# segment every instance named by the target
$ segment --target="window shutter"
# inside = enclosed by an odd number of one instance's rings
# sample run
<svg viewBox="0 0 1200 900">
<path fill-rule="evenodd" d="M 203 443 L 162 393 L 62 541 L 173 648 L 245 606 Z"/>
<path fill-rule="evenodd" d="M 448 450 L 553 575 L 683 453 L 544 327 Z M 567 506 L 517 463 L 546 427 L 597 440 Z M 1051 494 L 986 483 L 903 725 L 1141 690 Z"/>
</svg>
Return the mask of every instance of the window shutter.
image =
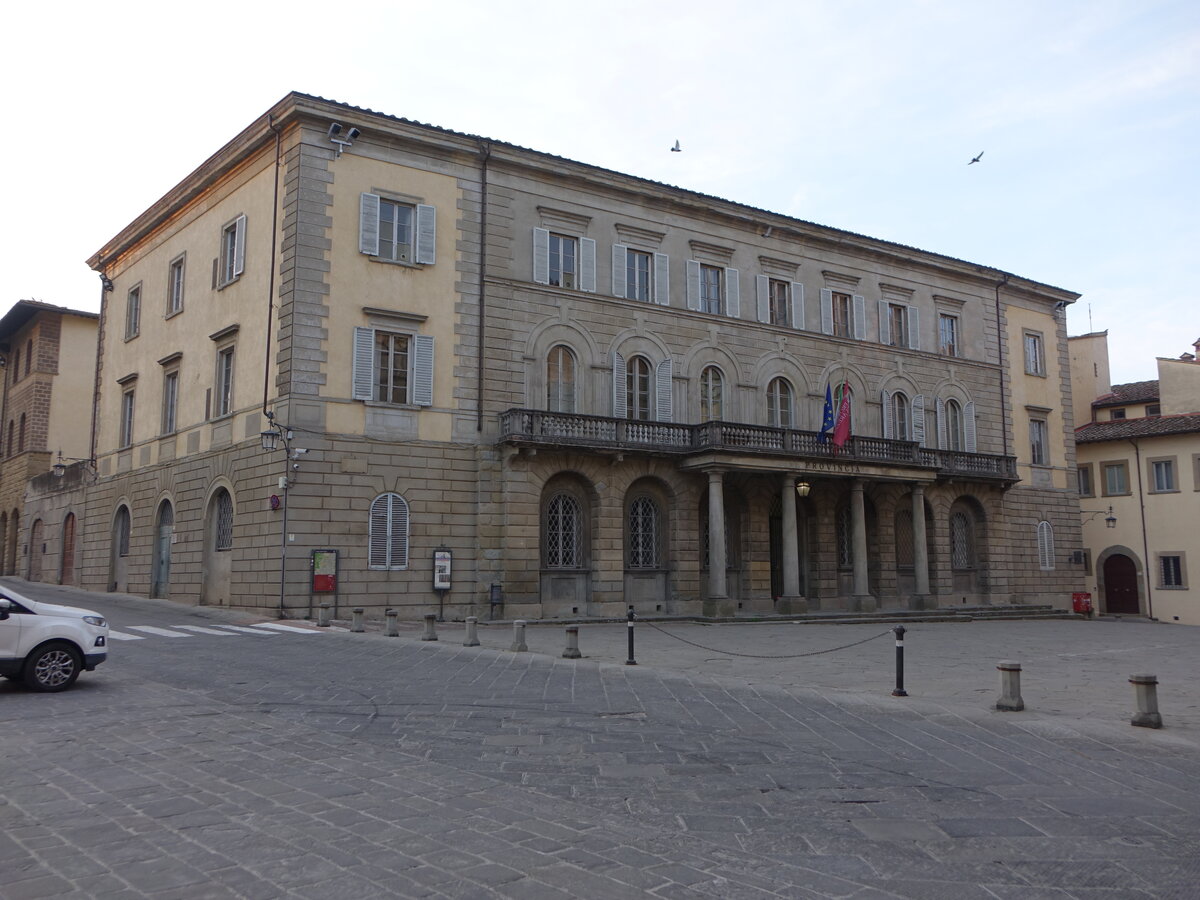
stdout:
<svg viewBox="0 0 1200 900">
<path fill-rule="evenodd" d="M 670 306 L 669 275 L 669 255 L 661 253 L 654 253 L 654 300 L 658 305 Z"/>
<path fill-rule="evenodd" d="M 434 338 L 429 335 L 418 335 L 413 338 L 414 350 L 414 378 L 413 403 L 422 406 L 431 406 L 433 402 Z"/>
<path fill-rule="evenodd" d="M 976 434 L 975 406 L 974 402 L 967 402 L 963 408 L 963 420 L 965 444 L 966 452 L 977 453 Z"/>
<path fill-rule="evenodd" d="M 948 449 L 946 411 L 945 400 L 939 397 L 936 401 L 936 413 L 938 445 L 938 449 Z"/>
<path fill-rule="evenodd" d="M 769 295 L 769 278 L 764 275 L 756 275 L 757 310 L 758 321 L 765 323 L 770 322 Z"/>
<path fill-rule="evenodd" d="M 891 392 L 885 390 L 881 392 L 882 412 L 882 425 L 883 437 L 886 439 L 892 439 L 894 434 L 894 412 L 891 401 L 892 397 Z"/>
<path fill-rule="evenodd" d="M 728 316 L 735 318 L 740 318 L 740 299 L 739 270 L 732 268 L 725 268 L 726 284 L 726 296 L 727 312 Z"/>
<path fill-rule="evenodd" d="M 612 294 L 617 297 L 623 298 L 627 297 L 627 246 L 615 243 L 612 248 Z"/>
<path fill-rule="evenodd" d="M 801 330 L 805 329 L 805 320 L 804 287 L 802 283 L 792 281 L 791 286 L 792 322 L 792 327 Z"/>
<path fill-rule="evenodd" d="M 821 332 L 828 335 L 833 335 L 833 322 L 832 289 L 821 289 L 820 294 L 821 318 Z"/>
<path fill-rule="evenodd" d="M 362 193 L 360 197 L 360 253 L 374 256 L 379 254 L 379 238 L 380 196 L 369 193 Z"/>
<path fill-rule="evenodd" d="M 926 446 L 925 399 L 923 395 L 919 394 L 913 397 L 911 407 L 912 429 L 912 439 L 922 446 Z"/>
<path fill-rule="evenodd" d="M 853 295 L 853 335 L 856 340 L 865 340 L 866 334 L 865 299 L 864 295 Z"/>
<path fill-rule="evenodd" d="M 700 310 L 700 264 L 697 260 L 688 260 L 686 264 L 686 302 L 688 310 Z"/>
<path fill-rule="evenodd" d="M 1041 521 L 1037 527 L 1037 538 L 1040 569 L 1052 571 L 1055 567 L 1055 551 L 1052 525 L 1046 521 Z"/>
<path fill-rule="evenodd" d="M 374 354 L 375 330 L 371 328 L 358 327 L 354 329 L 353 372 L 353 400 L 372 400 L 374 396 Z"/>
<path fill-rule="evenodd" d="M 533 282 L 541 284 L 549 284 L 549 231 L 546 229 L 533 227 Z"/>
<path fill-rule="evenodd" d="M 417 219 L 417 232 L 416 263 L 421 264 L 434 264 L 436 260 L 436 207 L 429 205 L 418 205 L 416 209 Z"/>
<path fill-rule="evenodd" d="M 879 334 L 879 343 L 886 345 L 891 344 L 889 305 L 886 301 L 880 300 L 878 304 Z"/>
<path fill-rule="evenodd" d="M 247 219 L 244 214 L 238 217 L 235 224 L 234 276 L 240 276 L 244 271 L 246 232 L 246 225 Z"/>
<path fill-rule="evenodd" d="M 389 512 L 388 495 L 381 495 L 372 502 L 369 513 L 369 569 L 382 569 L 387 568 L 388 562 Z"/>
<path fill-rule="evenodd" d="M 673 422 L 672 360 L 668 358 L 660 363 L 656 370 L 656 412 L 658 421 Z"/>
<path fill-rule="evenodd" d="M 389 532 L 390 557 L 388 561 L 389 568 L 407 568 L 408 558 L 409 512 L 408 505 L 405 499 L 396 493 L 389 496 L 390 527 Z"/>
<path fill-rule="evenodd" d="M 625 360 L 623 355 L 614 351 L 613 356 L 612 384 L 613 394 L 612 415 L 616 418 L 625 418 L 627 414 L 626 393 L 626 375 Z"/>
<path fill-rule="evenodd" d="M 919 311 L 917 307 L 912 306 L 907 307 L 908 317 L 908 345 L 910 349 L 916 350 L 920 350 L 920 338 Z"/>
<path fill-rule="evenodd" d="M 580 238 L 580 289 L 585 292 L 595 293 L 596 289 L 596 240 L 587 238 Z"/>
</svg>

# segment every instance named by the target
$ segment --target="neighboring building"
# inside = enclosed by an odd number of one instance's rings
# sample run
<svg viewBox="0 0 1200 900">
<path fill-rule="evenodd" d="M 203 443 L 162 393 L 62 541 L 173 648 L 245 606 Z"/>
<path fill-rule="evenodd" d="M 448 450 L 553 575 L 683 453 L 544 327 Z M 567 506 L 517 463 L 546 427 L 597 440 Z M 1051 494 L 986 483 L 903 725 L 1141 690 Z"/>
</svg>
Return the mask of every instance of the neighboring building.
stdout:
<svg viewBox="0 0 1200 900">
<path fill-rule="evenodd" d="M 97 345 L 97 314 L 23 299 L 14 304 L 0 321 L 0 352 L 3 362 L 3 397 L 0 403 L 0 459 L 0 568 L 4 573 L 34 580 L 76 585 L 83 498 L 82 486 L 89 459 Z M 52 479 L 46 485 L 58 500 L 48 503 L 29 494 L 29 481 L 42 476 Z M 59 459 L 70 464 L 68 477 L 55 479 L 50 470 Z"/>
<path fill-rule="evenodd" d="M 1078 480 L 1081 499 L 1086 575 L 1101 614 L 1148 616 L 1166 622 L 1200 625 L 1200 587 L 1188 570 L 1189 558 L 1194 567 L 1200 559 L 1200 393 L 1200 363 L 1191 352 L 1178 359 L 1157 359 L 1159 379 L 1109 386 L 1107 331 L 1069 338 L 1074 383 L 1080 397 L 1085 389 L 1093 393 L 1090 419 L 1076 429 Z"/>
<path fill-rule="evenodd" d="M 291 93 L 106 245 L 89 263 L 114 284 L 102 310 L 97 481 L 90 505 L 85 580 L 94 586 L 303 615 L 310 609 L 313 551 L 335 551 L 339 601 L 418 616 L 440 602 L 432 586 L 435 551 L 453 554 L 447 615 L 487 612 L 490 597 L 504 600 L 504 614 L 546 617 L 644 612 L 724 614 L 1045 601 L 1066 606 L 1080 574 L 1066 562 L 1080 542 L 1063 307 L 1078 295 L 975 264 L 799 220 L 514 146 Z M 294 434 L 289 490 L 282 494 L 283 454 L 260 449 L 268 411 Z M 851 436 L 843 448 L 819 438 L 826 396 L 847 407 Z M 281 548 L 286 548 L 287 583 L 280 589 Z"/>
</svg>

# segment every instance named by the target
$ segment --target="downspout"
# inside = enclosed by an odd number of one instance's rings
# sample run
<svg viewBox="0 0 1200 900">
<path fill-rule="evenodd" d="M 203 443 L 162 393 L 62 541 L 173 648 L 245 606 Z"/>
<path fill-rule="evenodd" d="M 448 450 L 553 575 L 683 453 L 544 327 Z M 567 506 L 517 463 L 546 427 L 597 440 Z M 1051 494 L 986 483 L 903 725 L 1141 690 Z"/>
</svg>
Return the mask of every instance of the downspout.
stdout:
<svg viewBox="0 0 1200 900">
<path fill-rule="evenodd" d="M 97 335 L 97 347 L 94 378 L 89 447 L 89 460 L 96 466 L 98 412 L 100 400 L 100 384 L 103 338 L 106 320 L 106 293 L 113 291 L 113 284 L 104 271 L 102 261 L 98 259 L 97 263 L 100 268 L 98 273 L 102 283 Z M 5 399 L 7 402 L 7 380 L 5 390 Z"/>
<path fill-rule="evenodd" d="M 1008 274 L 1004 274 L 1002 278 L 995 286 L 995 314 L 997 330 L 997 345 L 999 372 L 999 382 L 1002 418 L 1002 428 L 1003 456 L 1007 457 L 1009 453 L 1009 447 L 1007 427 L 1003 424 L 1003 415 L 1008 406 L 1005 394 L 1005 384 L 1003 354 L 1003 336 L 1001 324 L 1000 288 L 1008 283 L 1009 278 Z M 1015 428 L 1015 413 L 1012 418 Z"/>
<path fill-rule="evenodd" d="M 479 146 L 481 157 L 481 199 L 480 222 L 480 257 L 478 281 L 478 296 L 479 320 L 477 346 L 477 432 L 482 432 L 484 415 L 484 361 L 486 310 L 486 292 L 485 287 L 487 252 L 487 214 L 488 164 L 490 157 L 490 144 L 480 141 Z"/>
<path fill-rule="evenodd" d="M 268 312 L 266 324 L 266 341 L 264 359 L 263 411 L 266 411 L 268 403 L 274 305 L 274 295 L 276 271 L 276 258 L 278 242 L 277 228 L 279 203 L 279 178 L 281 155 L 281 130 L 275 124 L 272 116 L 268 112 L 268 126 L 275 134 L 275 159 L 272 213 L 271 248 L 268 299 Z"/>
<path fill-rule="evenodd" d="M 1146 516 L 1140 456 L 1140 447 L 1136 439 L 1129 439 L 1135 450 L 1135 462 L 1137 470 L 1138 497 L 1141 521 L 1144 566 L 1146 587 L 1147 611 L 1147 618 L 1154 620 L 1152 605 L 1152 568 L 1148 548 L 1148 540 L 1146 524 Z"/>
</svg>

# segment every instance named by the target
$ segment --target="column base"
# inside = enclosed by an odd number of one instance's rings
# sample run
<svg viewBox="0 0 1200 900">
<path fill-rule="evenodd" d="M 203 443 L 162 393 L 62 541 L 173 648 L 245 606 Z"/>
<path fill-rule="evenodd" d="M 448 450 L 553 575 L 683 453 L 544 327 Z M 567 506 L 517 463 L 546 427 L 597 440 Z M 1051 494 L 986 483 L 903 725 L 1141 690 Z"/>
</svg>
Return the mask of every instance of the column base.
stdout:
<svg viewBox="0 0 1200 900">
<path fill-rule="evenodd" d="M 875 612 L 878 608 L 878 604 L 876 598 L 868 593 L 861 595 L 855 595 L 850 598 L 849 605 L 850 611 L 857 612 Z"/>
<path fill-rule="evenodd" d="M 702 606 L 702 612 L 705 617 L 716 618 L 724 618 L 736 616 L 737 603 L 733 598 L 725 597 L 711 597 L 704 600 Z"/>
<path fill-rule="evenodd" d="M 801 595 L 796 595 L 792 596 L 780 596 L 775 602 L 775 613 L 783 615 L 803 614 L 809 612 L 809 605 L 807 599 Z"/>
</svg>

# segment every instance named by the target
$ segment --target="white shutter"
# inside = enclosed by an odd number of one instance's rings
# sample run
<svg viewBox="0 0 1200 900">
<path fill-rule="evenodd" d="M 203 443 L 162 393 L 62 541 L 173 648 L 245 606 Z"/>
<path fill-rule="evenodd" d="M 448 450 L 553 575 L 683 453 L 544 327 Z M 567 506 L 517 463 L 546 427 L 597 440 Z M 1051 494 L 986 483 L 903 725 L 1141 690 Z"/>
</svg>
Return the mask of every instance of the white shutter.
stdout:
<svg viewBox="0 0 1200 900">
<path fill-rule="evenodd" d="M 965 451 L 973 453 L 977 452 L 976 433 L 975 406 L 974 402 L 969 402 L 964 405 L 963 412 L 963 423 L 965 435 Z"/>
<path fill-rule="evenodd" d="M 688 310 L 700 310 L 700 263 L 695 260 L 687 260 L 686 265 L 686 303 Z"/>
<path fill-rule="evenodd" d="M 913 398 L 911 407 L 912 425 L 912 440 L 917 442 L 922 446 L 926 446 L 925 400 L 923 395 L 918 394 Z"/>
<path fill-rule="evenodd" d="M 380 196 L 363 192 L 360 197 L 360 253 L 374 256 L 379 254 Z"/>
<path fill-rule="evenodd" d="M 908 316 L 908 345 L 910 349 L 916 350 L 920 349 L 919 309 L 913 305 L 907 308 Z"/>
<path fill-rule="evenodd" d="M 728 316 L 735 318 L 740 318 L 740 299 L 739 270 L 732 268 L 725 268 L 726 282 L 726 307 Z"/>
<path fill-rule="evenodd" d="M 866 334 L 865 297 L 862 295 L 853 295 L 853 335 L 856 340 L 865 340 Z"/>
<path fill-rule="evenodd" d="M 612 295 L 624 299 L 627 295 L 627 246 L 615 243 L 612 248 Z"/>
<path fill-rule="evenodd" d="M 435 337 L 427 335 L 418 335 L 413 338 L 414 346 L 414 378 L 413 403 L 422 406 L 431 406 L 433 402 L 434 338 Z"/>
<path fill-rule="evenodd" d="M 661 253 L 654 253 L 654 300 L 658 305 L 670 306 L 669 271 L 669 255 Z"/>
<path fill-rule="evenodd" d="M 936 401 L 936 411 L 937 427 L 938 449 L 948 449 L 947 442 L 947 431 L 946 408 L 944 399 L 939 397 Z"/>
<path fill-rule="evenodd" d="M 416 210 L 417 223 L 416 232 L 416 263 L 433 265 L 436 260 L 436 208 L 431 205 L 417 205 Z"/>
<path fill-rule="evenodd" d="M 388 562 L 389 568 L 396 569 L 407 568 L 408 559 L 409 513 L 408 505 L 404 498 L 396 493 L 389 496 L 389 545 L 390 553 Z"/>
<path fill-rule="evenodd" d="M 533 227 L 533 282 L 541 284 L 549 284 L 549 230 L 541 228 Z"/>
<path fill-rule="evenodd" d="M 894 435 L 894 412 L 891 401 L 892 397 L 891 392 L 885 390 L 881 392 L 881 413 L 883 438 L 888 439 L 892 439 Z"/>
<path fill-rule="evenodd" d="M 765 323 L 770 322 L 769 295 L 770 284 L 768 276 L 763 275 L 756 275 L 756 282 L 757 308 L 758 321 Z"/>
<path fill-rule="evenodd" d="M 627 414 L 626 393 L 626 369 L 623 355 L 614 351 L 613 356 L 612 383 L 613 395 L 612 412 L 613 418 L 625 418 Z"/>
<path fill-rule="evenodd" d="M 353 368 L 353 400 L 374 400 L 374 356 L 375 330 L 371 328 L 358 327 L 354 329 Z"/>
<path fill-rule="evenodd" d="M 378 497 L 371 503 L 369 514 L 369 569 L 384 569 L 388 567 L 389 521 L 389 495 L 385 494 Z"/>
<path fill-rule="evenodd" d="M 889 305 L 886 301 L 880 300 L 878 304 L 879 334 L 879 343 L 890 346 L 891 342 Z"/>
<path fill-rule="evenodd" d="M 821 318 L 821 332 L 828 335 L 833 335 L 833 312 L 832 289 L 821 289 L 820 294 Z"/>
<path fill-rule="evenodd" d="M 234 263 L 233 276 L 240 276 L 244 271 L 247 216 L 243 214 L 238 217 L 235 224 L 235 240 Z"/>
<path fill-rule="evenodd" d="M 792 327 L 801 330 L 805 330 L 804 284 L 797 282 L 791 282 Z"/>
<path fill-rule="evenodd" d="M 1041 521 L 1037 527 L 1037 537 L 1039 560 L 1041 570 L 1053 570 L 1055 566 L 1055 554 L 1053 529 L 1049 521 Z"/>
<path fill-rule="evenodd" d="M 656 370 L 656 406 L 657 420 L 664 422 L 673 422 L 672 360 L 668 358 L 660 363 Z"/>
<path fill-rule="evenodd" d="M 581 258 L 580 263 L 580 289 L 585 292 L 595 293 L 596 287 L 596 240 L 587 238 L 580 238 L 580 245 Z"/>
</svg>

